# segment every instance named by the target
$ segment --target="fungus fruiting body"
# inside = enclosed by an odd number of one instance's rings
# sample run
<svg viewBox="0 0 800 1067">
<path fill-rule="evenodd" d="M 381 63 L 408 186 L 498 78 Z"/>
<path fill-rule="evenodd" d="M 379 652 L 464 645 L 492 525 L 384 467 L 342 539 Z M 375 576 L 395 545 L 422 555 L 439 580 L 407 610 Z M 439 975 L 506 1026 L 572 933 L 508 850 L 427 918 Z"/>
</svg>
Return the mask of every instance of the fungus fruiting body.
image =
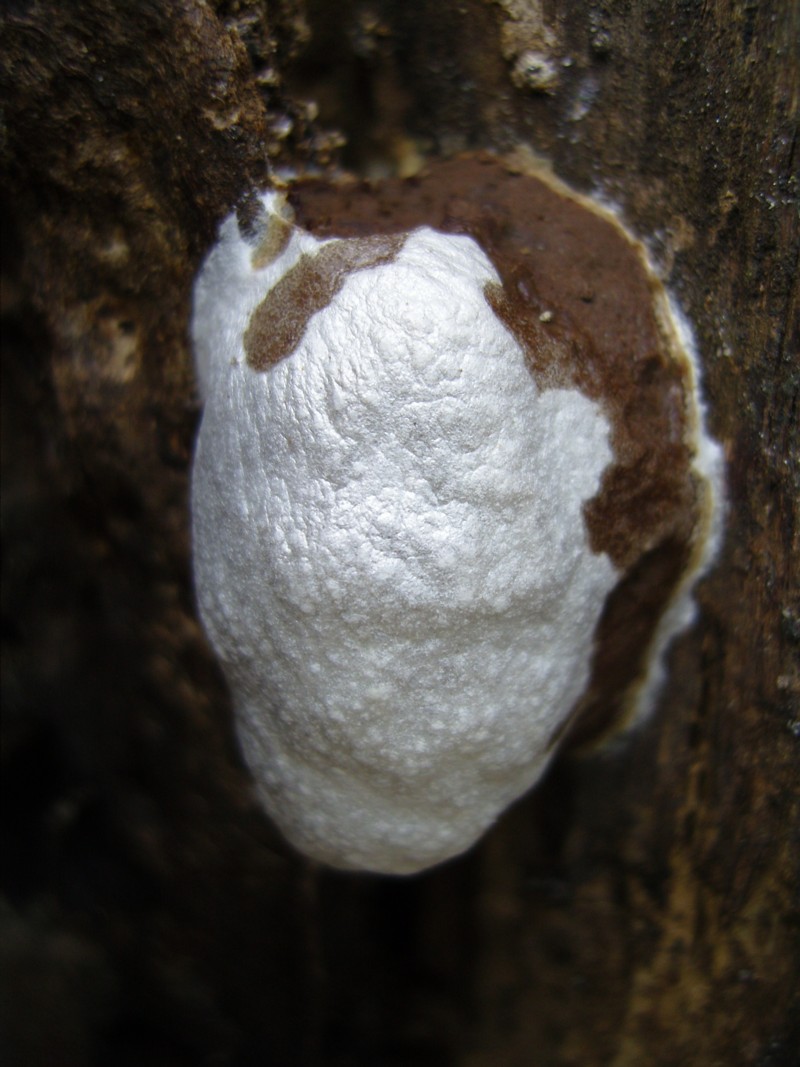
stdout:
<svg viewBox="0 0 800 1067">
<path fill-rule="evenodd" d="M 563 335 L 517 277 L 501 272 L 467 226 L 393 228 L 367 235 L 316 236 L 290 221 L 283 196 L 261 195 L 248 227 L 229 216 L 196 282 L 192 335 L 204 409 L 193 468 L 192 504 L 195 578 L 201 616 L 231 685 L 241 745 L 266 809 L 296 848 L 332 866 L 409 874 L 456 855 L 474 843 L 503 809 L 541 777 L 562 735 L 609 703 L 627 716 L 648 685 L 653 657 L 666 642 L 658 621 L 677 609 L 688 569 L 702 562 L 700 542 L 710 523 L 709 477 L 677 424 L 672 452 L 686 466 L 681 500 L 673 487 L 642 496 L 660 515 L 641 543 L 609 512 L 626 494 L 617 484 L 652 466 L 637 431 L 622 431 L 619 399 L 605 395 L 574 336 Z M 619 639 L 628 594 L 639 636 Z M 673 403 L 691 423 L 684 390 Z"/>
</svg>

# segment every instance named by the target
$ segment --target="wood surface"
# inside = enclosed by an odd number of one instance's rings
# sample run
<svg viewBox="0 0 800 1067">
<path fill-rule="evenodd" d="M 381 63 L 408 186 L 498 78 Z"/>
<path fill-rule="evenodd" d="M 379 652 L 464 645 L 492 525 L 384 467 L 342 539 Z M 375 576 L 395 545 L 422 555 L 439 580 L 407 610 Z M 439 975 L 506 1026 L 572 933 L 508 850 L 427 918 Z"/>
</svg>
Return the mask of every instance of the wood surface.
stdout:
<svg viewBox="0 0 800 1067">
<path fill-rule="evenodd" d="M 791 1066 L 799 1063 L 800 530 L 797 146 L 800 12 L 794 0 L 607 0 L 460 0 L 149 2 L 18 0 L 2 8 L 2 251 L 3 703 L 0 1000 L 8 1065 L 293 1064 L 492 1067 Z M 414 880 L 356 877 L 314 869 L 290 853 L 258 810 L 235 748 L 226 690 L 194 616 L 187 530 L 188 471 L 198 406 L 186 336 L 192 278 L 222 216 L 270 174 L 343 165 L 361 174 L 412 173 L 427 157 L 473 148 L 520 149 L 546 156 L 562 179 L 615 203 L 631 228 L 645 240 L 698 335 L 710 427 L 727 459 L 727 529 L 718 562 L 698 591 L 698 621 L 669 652 L 669 679 L 654 716 L 624 747 L 562 757 L 540 790 L 519 803 L 468 856 Z"/>
</svg>

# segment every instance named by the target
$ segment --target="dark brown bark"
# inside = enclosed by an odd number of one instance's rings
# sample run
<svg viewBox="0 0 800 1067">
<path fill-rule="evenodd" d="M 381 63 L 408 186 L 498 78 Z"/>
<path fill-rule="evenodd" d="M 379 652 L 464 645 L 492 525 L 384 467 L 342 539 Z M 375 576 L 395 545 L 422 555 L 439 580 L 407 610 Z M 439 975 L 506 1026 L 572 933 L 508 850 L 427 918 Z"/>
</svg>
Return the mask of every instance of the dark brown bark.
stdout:
<svg viewBox="0 0 800 1067">
<path fill-rule="evenodd" d="M 70 5 L 18 0 L 3 13 L 3 658 L 3 999 L 6 1048 L 23 1064 L 260 1063 L 525 1065 L 796 1064 L 798 1046 L 798 797 L 800 782 L 800 607 L 798 511 L 797 107 L 800 18 L 795 3 L 572 2 L 310 3 L 305 17 L 293 0 Z M 362 878 L 314 870 L 290 854 L 255 806 L 234 746 L 225 690 L 193 614 L 187 539 L 188 466 L 198 409 L 186 337 L 191 281 L 219 219 L 274 166 L 326 167 L 342 130 L 345 163 L 360 170 L 414 169 L 420 153 L 524 145 L 549 157 L 561 177 L 615 201 L 633 229 L 647 239 L 699 336 L 710 425 L 728 458 L 728 509 L 723 552 L 699 591 L 699 620 L 671 649 L 669 680 L 653 718 L 618 751 L 562 757 L 541 789 L 515 807 L 469 856 L 414 880 Z"/>
</svg>

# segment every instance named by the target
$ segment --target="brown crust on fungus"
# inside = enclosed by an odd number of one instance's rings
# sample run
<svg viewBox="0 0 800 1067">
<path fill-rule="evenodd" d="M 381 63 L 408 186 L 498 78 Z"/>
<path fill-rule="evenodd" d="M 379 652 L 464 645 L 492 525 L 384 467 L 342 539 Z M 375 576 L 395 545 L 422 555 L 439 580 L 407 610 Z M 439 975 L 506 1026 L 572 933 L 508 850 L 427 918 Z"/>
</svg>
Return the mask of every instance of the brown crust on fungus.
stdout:
<svg viewBox="0 0 800 1067">
<path fill-rule="evenodd" d="M 258 245 L 254 250 L 251 259 L 251 265 L 254 270 L 262 269 L 272 262 L 283 252 L 291 237 L 293 226 L 291 220 L 272 216 L 269 224 Z"/>
<path fill-rule="evenodd" d="M 475 237 L 495 266 L 504 284 L 486 286 L 486 299 L 523 348 L 539 388 L 577 388 L 602 406 L 612 425 L 611 443 L 616 461 L 605 470 L 600 491 L 583 509 L 593 551 L 609 556 L 622 575 L 597 628 L 591 681 L 564 732 L 581 741 L 602 735 L 625 721 L 645 676 L 656 628 L 696 551 L 695 532 L 705 521 L 706 502 L 693 471 L 692 410 L 686 399 L 692 384 L 690 365 L 658 304 L 665 296 L 646 265 L 642 250 L 611 217 L 540 176 L 515 172 L 494 157 L 479 154 L 433 164 L 421 178 L 388 180 L 375 187 L 366 182 L 330 183 L 310 181 L 297 184 L 289 194 L 299 225 L 320 237 L 406 232 L 422 225 Z"/>
<path fill-rule="evenodd" d="M 351 273 L 391 262 L 403 247 L 404 235 L 384 236 L 379 235 L 325 245 L 314 255 L 303 254 L 296 263 L 273 287 L 252 314 L 243 342 L 248 364 L 254 370 L 263 371 L 291 354 L 300 341 L 311 316 L 329 304 Z"/>
</svg>

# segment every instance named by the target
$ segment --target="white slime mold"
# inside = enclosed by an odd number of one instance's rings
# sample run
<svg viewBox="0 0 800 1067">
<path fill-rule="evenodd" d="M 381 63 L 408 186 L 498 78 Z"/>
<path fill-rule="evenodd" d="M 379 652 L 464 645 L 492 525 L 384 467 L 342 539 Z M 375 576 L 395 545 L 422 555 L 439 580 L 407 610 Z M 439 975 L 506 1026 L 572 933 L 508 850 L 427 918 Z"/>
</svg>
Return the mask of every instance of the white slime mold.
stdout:
<svg viewBox="0 0 800 1067">
<path fill-rule="evenodd" d="M 574 388 L 538 389 L 520 345 L 486 302 L 485 285 L 500 282 L 494 267 L 474 240 L 421 228 L 401 237 L 319 241 L 285 221 L 281 197 L 267 193 L 259 239 L 243 237 L 234 215 L 227 219 L 196 283 L 192 334 L 204 407 L 193 470 L 192 501 L 195 578 L 202 619 L 232 687 L 240 742 L 265 807 L 291 843 L 310 856 L 337 867 L 409 874 L 456 855 L 471 846 L 504 808 L 540 778 L 555 750 L 551 740 L 570 715 L 589 679 L 595 628 L 619 573 L 608 557 L 591 550 L 582 508 L 597 492 L 612 455 L 609 423 L 599 405 Z"/>
</svg>

